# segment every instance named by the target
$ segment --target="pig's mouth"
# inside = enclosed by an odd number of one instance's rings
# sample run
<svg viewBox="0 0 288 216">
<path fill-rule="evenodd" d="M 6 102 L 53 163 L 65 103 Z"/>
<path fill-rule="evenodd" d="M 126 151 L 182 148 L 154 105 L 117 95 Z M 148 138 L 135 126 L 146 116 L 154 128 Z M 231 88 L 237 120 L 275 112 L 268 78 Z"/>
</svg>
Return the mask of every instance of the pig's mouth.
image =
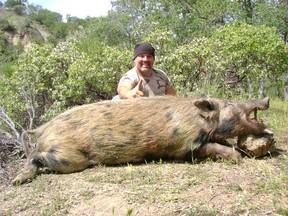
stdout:
<svg viewBox="0 0 288 216">
<path fill-rule="evenodd" d="M 262 119 L 258 119 L 257 115 L 257 111 L 259 110 L 263 110 L 265 109 L 261 109 L 257 107 L 254 108 L 246 113 L 246 120 L 251 123 L 256 124 L 258 124 L 265 125 Z"/>
<path fill-rule="evenodd" d="M 266 110 L 262 108 L 260 108 L 256 106 L 257 107 L 252 108 L 246 112 L 246 119 L 243 126 L 244 126 L 245 130 L 247 134 L 252 134 L 256 135 L 258 134 L 262 134 L 267 127 L 267 125 L 262 121 L 264 120 L 257 118 L 258 110 Z"/>
<path fill-rule="evenodd" d="M 267 97 L 261 100 L 258 100 L 254 101 L 255 105 L 250 108 L 252 109 L 248 109 L 248 111 L 246 113 L 246 119 L 248 122 L 256 124 L 265 126 L 266 128 L 266 125 L 264 124 L 262 119 L 258 119 L 257 115 L 257 111 L 260 110 L 265 110 L 269 109 L 269 97 Z"/>
</svg>

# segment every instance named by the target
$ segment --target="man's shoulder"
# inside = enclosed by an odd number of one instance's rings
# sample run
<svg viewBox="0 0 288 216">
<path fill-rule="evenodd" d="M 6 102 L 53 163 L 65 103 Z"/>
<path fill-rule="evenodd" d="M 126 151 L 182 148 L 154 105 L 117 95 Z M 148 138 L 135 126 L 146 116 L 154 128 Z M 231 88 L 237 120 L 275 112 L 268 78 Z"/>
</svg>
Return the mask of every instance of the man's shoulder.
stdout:
<svg viewBox="0 0 288 216">
<path fill-rule="evenodd" d="M 124 75 L 132 76 L 136 76 L 137 74 L 137 72 L 134 66 L 133 68 L 132 68 L 125 73 Z"/>
<path fill-rule="evenodd" d="M 123 75 L 120 80 L 119 83 L 128 82 L 133 83 L 137 81 L 138 80 L 138 76 L 136 71 L 135 68 L 133 68 L 131 69 L 124 74 Z"/>
<path fill-rule="evenodd" d="M 166 73 L 167 72 L 162 71 L 164 70 L 153 68 L 154 71 L 156 75 L 163 77 L 168 77 Z"/>
</svg>

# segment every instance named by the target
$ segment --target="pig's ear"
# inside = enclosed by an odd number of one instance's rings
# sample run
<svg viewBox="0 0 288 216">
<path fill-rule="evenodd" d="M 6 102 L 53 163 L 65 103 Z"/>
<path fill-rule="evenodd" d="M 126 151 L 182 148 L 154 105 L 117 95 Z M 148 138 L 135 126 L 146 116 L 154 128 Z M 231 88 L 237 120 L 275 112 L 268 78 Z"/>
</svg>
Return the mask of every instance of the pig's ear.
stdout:
<svg viewBox="0 0 288 216">
<path fill-rule="evenodd" d="M 196 101 L 195 100 L 194 104 L 197 108 L 205 112 L 215 111 L 214 110 L 216 109 L 215 105 L 212 101 L 205 99 L 201 99 Z"/>
<path fill-rule="evenodd" d="M 218 111 L 217 105 L 210 100 L 205 99 L 201 99 L 194 102 L 194 105 L 200 110 L 199 115 L 203 118 L 207 120 L 211 119 L 215 119 L 217 117 L 217 113 L 219 113 L 214 111 Z"/>
</svg>

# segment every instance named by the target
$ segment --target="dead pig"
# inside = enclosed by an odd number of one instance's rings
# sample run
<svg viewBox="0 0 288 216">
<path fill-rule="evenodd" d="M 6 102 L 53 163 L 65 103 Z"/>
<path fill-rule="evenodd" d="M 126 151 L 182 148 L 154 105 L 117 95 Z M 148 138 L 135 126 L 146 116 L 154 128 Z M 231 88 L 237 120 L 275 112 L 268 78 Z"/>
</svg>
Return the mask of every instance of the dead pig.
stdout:
<svg viewBox="0 0 288 216">
<path fill-rule="evenodd" d="M 167 158 L 172 159 L 186 159 L 194 156 L 202 158 L 209 157 L 215 159 L 220 158 L 241 160 L 241 155 L 231 148 L 217 143 L 227 138 L 245 134 L 261 134 L 266 126 L 261 122 L 249 119 L 249 113 L 257 109 L 266 109 L 261 100 L 243 104 L 231 103 L 225 105 L 220 101 L 212 99 L 198 99 L 167 97 L 157 97 L 118 101 L 107 101 L 75 107 L 61 114 L 49 122 L 30 132 L 35 133 L 38 146 L 30 153 L 24 170 L 13 180 L 13 184 L 20 184 L 34 178 L 39 167 L 47 167 L 55 171 L 66 173 L 81 171 L 90 166 L 98 164 L 115 164 L 139 162 L 149 159 Z"/>
</svg>

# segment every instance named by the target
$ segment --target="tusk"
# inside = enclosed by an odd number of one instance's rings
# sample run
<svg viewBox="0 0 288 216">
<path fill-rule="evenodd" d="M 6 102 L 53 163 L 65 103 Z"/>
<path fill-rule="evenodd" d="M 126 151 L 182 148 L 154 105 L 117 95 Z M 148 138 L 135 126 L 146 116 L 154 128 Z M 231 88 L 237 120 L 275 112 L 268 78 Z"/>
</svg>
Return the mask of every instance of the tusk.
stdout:
<svg viewBox="0 0 288 216">
<path fill-rule="evenodd" d="M 265 134 L 272 135 L 274 134 L 273 131 L 269 130 L 270 129 L 266 129 L 262 132 Z"/>
</svg>

